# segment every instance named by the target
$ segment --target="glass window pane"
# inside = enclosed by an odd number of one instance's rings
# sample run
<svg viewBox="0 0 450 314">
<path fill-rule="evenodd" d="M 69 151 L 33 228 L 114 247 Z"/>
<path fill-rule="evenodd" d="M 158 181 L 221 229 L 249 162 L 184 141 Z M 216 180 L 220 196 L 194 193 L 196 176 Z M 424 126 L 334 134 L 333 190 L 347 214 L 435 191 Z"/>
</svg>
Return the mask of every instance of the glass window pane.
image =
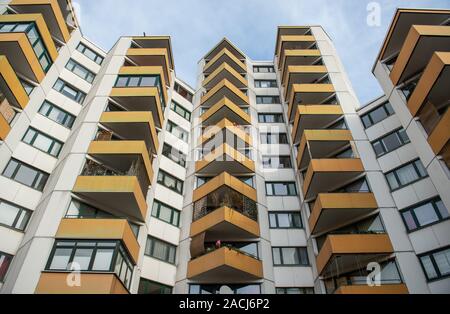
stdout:
<svg viewBox="0 0 450 314">
<path fill-rule="evenodd" d="M 375 124 L 383 120 L 387 117 L 387 114 L 383 107 L 379 107 L 370 113 L 370 115 L 374 124 Z"/>
<path fill-rule="evenodd" d="M 171 220 L 172 210 L 164 206 L 161 206 L 160 209 L 159 215 L 159 219 L 160 219 L 169 223 L 171 223 Z"/>
<path fill-rule="evenodd" d="M 117 81 L 115 86 L 118 87 L 125 87 L 127 85 L 128 77 L 119 77 Z"/>
<path fill-rule="evenodd" d="M 92 269 L 92 270 L 103 271 L 109 271 L 111 267 L 111 264 L 114 252 L 114 249 L 97 249 L 94 262 Z"/>
<path fill-rule="evenodd" d="M 427 203 L 427 204 L 422 205 L 414 209 L 414 212 L 421 227 L 422 226 L 427 225 L 437 221 L 439 220 L 434 208 L 431 203 Z"/>
<path fill-rule="evenodd" d="M 35 170 L 25 166 L 21 166 L 14 179 L 19 182 L 26 185 L 31 186 L 32 186 L 34 181 L 38 174 L 39 173 Z"/>
<path fill-rule="evenodd" d="M 139 86 L 140 77 L 130 77 L 129 79 L 128 86 L 132 87 L 136 87 Z"/>
<path fill-rule="evenodd" d="M 288 189 L 287 185 L 279 183 L 280 184 L 274 184 L 275 195 L 281 195 L 281 196 L 289 194 L 288 193 Z"/>
<path fill-rule="evenodd" d="M 444 219 L 448 217 L 449 217 L 449 213 L 447 209 L 444 205 L 442 201 L 443 200 L 439 200 L 435 202 L 435 206 L 436 206 L 442 218 Z"/>
<path fill-rule="evenodd" d="M 439 270 L 441 276 L 445 276 L 449 274 L 450 274 L 450 249 L 447 249 L 447 250 L 439 252 L 433 254 L 434 258 L 434 259 Z"/>
<path fill-rule="evenodd" d="M 295 265 L 300 263 L 300 258 L 298 254 L 298 250 L 295 248 L 284 248 L 282 249 L 283 259 L 283 263 L 286 265 Z"/>
<path fill-rule="evenodd" d="M 273 248 L 272 250 L 273 254 L 273 258 L 275 266 L 276 265 L 281 265 L 282 261 L 281 263 L 281 249 L 279 248 Z"/>
<path fill-rule="evenodd" d="M 276 218 L 276 214 L 269 214 L 269 220 L 271 229 L 272 228 L 276 228 L 277 226 Z"/>
<path fill-rule="evenodd" d="M 28 144 L 31 144 L 36 133 L 36 131 L 32 129 L 28 129 L 23 139 L 24 142 Z"/>
<path fill-rule="evenodd" d="M 14 160 L 10 160 L 10 161 L 5 169 L 3 173 L 3 175 L 9 178 L 13 178 L 12 177 L 18 166 L 18 163 Z"/>
<path fill-rule="evenodd" d="M 375 152 L 376 156 L 380 156 L 385 153 L 385 150 L 382 144 L 380 143 L 382 142 L 377 141 L 372 144 Z"/>
<path fill-rule="evenodd" d="M 69 261 L 72 251 L 72 249 L 68 248 L 57 248 L 53 256 L 52 261 L 49 267 L 52 270 L 67 270 Z"/>
<path fill-rule="evenodd" d="M 397 189 L 399 186 L 399 184 L 394 174 L 395 173 L 388 173 L 386 176 L 387 179 L 391 190 Z"/>
<path fill-rule="evenodd" d="M 78 265 L 80 266 L 79 270 L 88 270 L 89 268 L 89 264 L 91 260 L 93 251 L 93 249 L 76 249 L 75 255 L 72 263 L 76 263 L 78 269 Z"/>
<path fill-rule="evenodd" d="M 407 212 L 403 212 L 402 215 L 406 224 L 407 228 L 409 231 L 413 230 L 417 228 L 417 226 L 412 215 L 411 211 L 405 211 Z"/>
<path fill-rule="evenodd" d="M 287 228 L 292 227 L 290 217 L 290 215 L 288 214 L 282 213 L 284 214 L 278 214 L 278 221 L 279 225 L 277 225 L 281 228 Z"/>
<path fill-rule="evenodd" d="M 430 256 L 422 256 L 420 259 L 426 273 L 428 279 L 433 279 L 438 277 L 438 275 L 431 260 Z"/>
<path fill-rule="evenodd" d="M 31 215 L 29 211 L 25 210 L 22 210 L 18 219 L 15 225 L 15 228 L 19 230 L 25 230 Z"/>
<path fill-rule="evenodd" d="M 387 152 L 390 152 L 398 148 L 401 144 L 398 137 L 396 133 L 395 133 L 388 135 L 389 136 L 383 138 L 382 140 L 387 150 Z"/>
<path fill-rule="evenodd" d="M 38 134 L 35 139 L 33 146 L 36 147 L 36 148 L 46 152 L 49 152 L 50 146 L 51 146 L 53 141 L 49 138 L 48 137 L 41 134 Z"/>
<path fill-rule="evenodd" d="M 419 177 L 413 165 L 411 164 L 410 164 L 396 170 L 397 175 L 400 181 L 401 185 L 406 185 L 418 179 Z"/>
<path fill-rule="evenodd" d="M 2 224 L 8 226 L 13 226 L 14 223 L 20 209 L 14 206 L 4 202 L 0 202 L 0 224 Z"/>
<path fill-rule="evenodd" d="M 156 86 L 156 83 L 157 77 L 142 77 L 142 79 L 140 85 L 141 86 L 149 87 L 154 86 Z"/>
</svg>

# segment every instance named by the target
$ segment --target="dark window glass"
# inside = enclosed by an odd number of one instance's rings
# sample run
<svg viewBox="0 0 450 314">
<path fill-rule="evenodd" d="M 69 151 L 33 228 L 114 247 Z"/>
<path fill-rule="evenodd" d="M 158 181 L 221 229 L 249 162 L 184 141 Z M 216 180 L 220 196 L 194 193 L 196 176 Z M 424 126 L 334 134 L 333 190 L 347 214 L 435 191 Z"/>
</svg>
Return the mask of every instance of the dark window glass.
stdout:
<svg viewBox="0 0 450 314">
<path fill-rule="evenodd" d="M 177 103 L 173 101 L 172 101 L 171 105 L 171 109 L 179 115 L 185 119 L 189 121 L 191 120 L 191 113 L 186 109 Z"/>
<path fill-rule="evenodd" d="M 274 67 L 272 66 L 254 66 L 253 69 L 255 73 L 274 73 L 275 71 Z"/>
<path fill-rule="evenodd" d="M 1 252 L 0 253 L 0 282 L 3 282 L 5 278 L 7 272 L 9 268 L 10 264 L 12 260 L 12 256 L 8 254 Z"/>
<path fill-rule="evenodd" d="M 15 229 L 20 231 L 24 231 L 28 223 L 31 216 L 31 211 L 22 208 L 14 204 L 5 201 L 0 199 L 0 224 L 9 228 Z"/>
<path fill-rule="evenodd" d="M 175 136 L 180 139 L 186 142 L 188 142 L 189 132 L 176 125 L 176 124 L 169 120 L 167 124 L 167 131 L 168 131 Z"/>
<path fill-rule="evenodd" d="M 80 43 L 77 48 L 77 50 L 83 54 L 88 58 L 98 64 L 101 65 L 104 59 L 104 58 L 82 43 Z"/>
<path fill-rule="evenodd" d="M 279 96 L 256 96 L 256 103 L 259 104 L 279 104 L 281 103 L 280 98 Z"/>
<path fill-rule="evenodd" d="M 399 148 L 400 147 L 410 142 L 410 141 L 404 129 L 400 129 L 393 132 L 371 143 L 377 156 L 380 157 Z"/>
<path fill-rule="evenodd" d="M 301 217 L 300 212 L 270 212 L 269 214 L 269 218 L 270 228 L 275 229 L 302 229 L 303 225 Z"/>
<path fill-rule="evenodd" d="M 171 264 L 175 264 L 176 250 L 176 246 L 160 240 L 149 236 L 146 243 L 145 254 L 149 256 L 163 261 Z"/>
<path fill-rule="evenodd" d="M 255 87 L 258 88 L 277 88 L 277 81 L 275 80 L 255 80 Z"/>
<path fill-rule="evenodd" d="M 292 168 L 292 165 L 290 156 L 263 156 L 263 167 L 265 168 L 278 169 L 283 169 Z"/>
<path fill-rule="evenodd" d="M 161 202 L 157 200 L 155 200 L 153 206 L 152 212 L 152 216 L 177 227 L 179 226 L 180 218 L 180 212 L 174 208 Z"/>
<path fill-rule="evenodd" d="M 29 128 L 23 137 L 22 141 L 36 148 L 37 149 L 49 154 L 55 157 L 58 157 L 63 145 L 63 143 L 33 128 Z"/>
<path fill-rule="evenodd" d="M 194 101 L 193 100 L 193 95 L 192 93 L 188 91 L 179 84 L 177 83 L 175 83 L 174 90 L 179 94 L 190 102 Z"/>
<path fill-rule="evenodd" d="M 71 129 L 73 125 L 75 120 L 75 116 L 59 108 L 53 104 L 48 102 L 49 101 L 45 101 L 39 110 L 39 113 L 45 116 L 51 120 L 67 128 Z"/>
<path fill-rule="evenodd" d="M 259 123 L 284 123 L 283 113 L 261 113 L 259 114 L 258 115 L 258 119 Z"/>
<path fill-rule="evenodd" d="M 435 198 L 437 199 L 430 200 L 418 205 L 409 208 L 402 211 L 402 216 L 406 226 L 409 231 L 413 231 L 426 226 L 430 225 L 448 218 L 449 217 L 449 213 L 445 206 L 440 198 Z"/>
<path fill-rule="evenodd" d="M 306 287 L 296 287 L 278 288 L 277 286 L 276 290 L 276 294 L 314 294 L 314 288 Z"/>
<path fill-rule="evenodd" d="M 266 195 L 269 196 L 295 196 L 297 195 L 297 191 L 296 187 L 295 182 L 267 182 L 266 185 Z"/>
<path fill-rule="evenodd" d="M 183 181 L 161 170 L 160 170 L 158 174 L 158 177 L 157 182 L 162 185 L 180 194 L 184 193 L 183 192 Z"/>
<path fill-rule="evenodd" d="M 4 176 L 25 185 L 40 191 L 42 191 L 48 179 L 49 175 L 37 169 L 27 165 L 15 159 L 11 159 L 5 169 L 3 173 Z"/>
<path fill-rule="evenodd" d="M 307 249 L 303 247 L 273 247 L 272 249 L 274 266 L 309 266 L 309 260 L 308 258 Z"/>
<path fill-rule="evenodd" d="M 183 152 L 177 150 L 168 144 L 166 143 L 164 143 L 162 154 L 176 163 L 183 167 L 186 167 L 186 155 L 182 153 Z"/>
<path fill-rule="evenodd" d="M 287 135 L 286 133 L 261 133 L 261 144 L 288 144 L 288 140 Z"/>
<path fill-rule="evenodd" d="M 195 284 L 191 284 L 189 287 L 189 294 L 248 294 L 260 294 L 261 292 L 259 284 L 244 284 L 240 285 L 236 284 L 205 284 L 199 285 Z"/>
<path fill-rule="evenodd" d="M 53 88 L 62 94 L 80 104 L 82 104 L 86 96 L 86 94 L 85 93 L 70 85 L 64 81 L 60 79 L 58 79 L 55 84 Z"/>
<path fill-rule="evenodd" d="M 435 280 L 445 278 L 450 275 L 450 248 L 445 248 L 434 252 L 421 255 L 419 258 L 428 280 Z"/>
<path fill-rule="evenodd" d="M 138 294 L 172 294 L 172 287 L 168 286 L 155 282 L 141 278 L 139 283 Z"/>
<path fill-rule="evenodd" d="M 428 176 L 427 172 L 420 160 L 416 160 L 406 164 L 386 174 L 385 175 L 387 179 L 389 185 L 392 191 L 399 189 L 415 182 L 424 178 Z"/>
</svg>

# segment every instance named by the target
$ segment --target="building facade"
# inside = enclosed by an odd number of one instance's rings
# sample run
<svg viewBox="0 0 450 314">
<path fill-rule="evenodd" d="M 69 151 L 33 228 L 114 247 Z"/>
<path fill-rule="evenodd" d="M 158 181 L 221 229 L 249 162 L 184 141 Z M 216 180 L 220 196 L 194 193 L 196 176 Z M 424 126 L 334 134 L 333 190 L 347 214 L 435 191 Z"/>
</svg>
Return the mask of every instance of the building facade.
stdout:
<svg viewBox="0 0 450 314">
<path fill-rule="evenodd" d="M 447 83 L 449 11 L 398 11 L 373 71 L 387 95 L 361 107 L 330 38 L 320 26 L 278 27 L 274 61 L 254 61 L 227 39 L 223 39 L 198 62 L 197 87 L 193 89 L 176 76 L 170 36 L 122 36 L 107 53 L 83 37 L 69 0 L 6 0 L 0 5 L 0 172 L 0 293 L 189 293 L 193 294 L 228 293 L 450 293 L 449 264 L 449 197 L 448 145 L 449 132 Z M 404 82 L 421 70 L 422 79 L 409 99 L 413 104 L 400 97 Z M 422 41 L 418 53 L 409 41 Z M 398 53 L 401 63 L 386 62 Z M 406 36 L 409 29 L 420 33 Z"/>
</svg>

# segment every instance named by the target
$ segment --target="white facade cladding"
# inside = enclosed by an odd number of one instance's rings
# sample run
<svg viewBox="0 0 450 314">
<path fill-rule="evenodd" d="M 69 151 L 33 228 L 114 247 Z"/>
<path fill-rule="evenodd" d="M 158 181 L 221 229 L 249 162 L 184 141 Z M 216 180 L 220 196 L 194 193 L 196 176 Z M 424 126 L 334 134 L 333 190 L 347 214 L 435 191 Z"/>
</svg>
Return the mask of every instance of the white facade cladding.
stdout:
<svg viewBox="0 0 450 314">
<path fill-rule="evenodd" d="M 215 293 L 318 293 L 449 293 L 449 172 L 444 153 L 435 153 L 418 117 L 411 115 L 402 87 L 392 84 L 391 71 L 382 57 L 373 69 L 386 94 L 362 108 L 330 38 L 320 26 L 279 26 L 274 61 L 255 61 L 224 38 L 199 61 L 195 90 L 176 76 L 170 36 L 122 36 L 107 53 L 83 37 L 74 17 L 70 1 L 48 0 L 39 5 L 8 1 L 0 1 L 0 201 L 0 293 L 178 293 L 182 294 Z M 25 49 L 23 54 L 12 54 L 8 45 L 24 42 L 32 28 L 14 28 L 25 22 L 35 26 L 48 56 Z M 381 267 L 381 286 L 370 286 L 365 282 L 373 267 Z M 35 60 L 35 68 L 22 66 Z"/>
</svg>

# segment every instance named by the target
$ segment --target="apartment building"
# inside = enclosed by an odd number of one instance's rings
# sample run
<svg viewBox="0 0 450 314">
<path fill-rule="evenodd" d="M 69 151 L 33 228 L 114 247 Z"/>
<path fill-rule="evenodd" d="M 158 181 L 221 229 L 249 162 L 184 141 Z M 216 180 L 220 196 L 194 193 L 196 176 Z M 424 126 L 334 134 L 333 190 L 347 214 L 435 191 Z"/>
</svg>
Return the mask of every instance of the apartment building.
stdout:
<svg viewBox="0 0 450 314">
<path fill-rule="evenodd" d="M 121 36 L 110 51 L 104 51 L 83 37 L 69 0 L 5 0 L 0 2 L 0 65 L 0 293 L 84 293 L 201 294 L 224 293 L 244 294 L 381 293 L 450 293 L 448 274 L 449 198 L 447 144 L 449 132 L 443 109 L 441 122 L 434 120 L 439 135 L 419 137 L 413 130 L 424 122 L 404 116 L 409 105 L 402 99 L 383 96 L 362 109 L 331 40 L 321 26 L 278 27 L 274 61 L 255 61 L 225 38 L 199 60 L 195 90 L 176 76 L 170 36 Z M 399 10 L 386 40 L 390 55 L 401 48 L 407 29 L 417 21 L 438 27 L 431 70 L 436 87 L 423 86 L 420 97 L 428 97 L 424 87 L 434 88 L 439 101 L 449 95 L 445 88 L 445 35 L 450 11 L 424 11 L 403 19 Z M 382 84 L 391 86 L 386 95 L 398 93 L 399 86 L 391 85 L 384 55 L 379 56 L 374 72 Z M 374 269 L 379 276 L 382 285 L 368 285 L 366 279 Z"/>
</svg>

